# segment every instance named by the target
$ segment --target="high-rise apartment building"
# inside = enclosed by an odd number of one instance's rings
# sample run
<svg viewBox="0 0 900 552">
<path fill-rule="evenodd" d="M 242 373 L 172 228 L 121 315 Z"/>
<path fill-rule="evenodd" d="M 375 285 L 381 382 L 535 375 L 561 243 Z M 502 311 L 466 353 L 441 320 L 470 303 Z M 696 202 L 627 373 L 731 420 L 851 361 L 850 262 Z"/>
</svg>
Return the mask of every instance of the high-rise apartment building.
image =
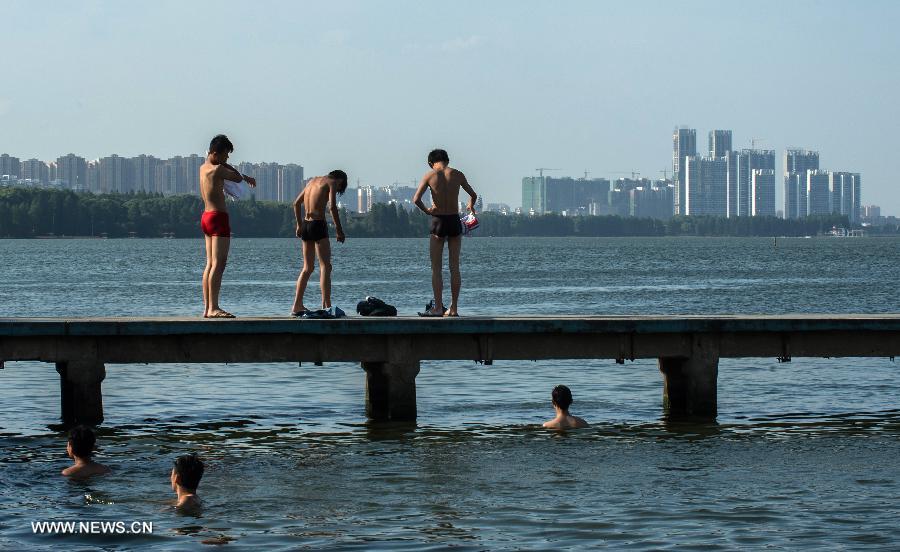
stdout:
<svg viewBox="0 0 900 552">
<path fill-rule="evenodd" d="M 615 187 L 609 191 L 607 204 L 599 214 L 602 215 L 609 215 L 623 217 L 630 216 L 631 208 L 631 192 L 638 187 L 628 188 L 621 188 Z"/>
<path fill-rule="evenodd" d="M 732 146 L 732 130 L 713 130 L 709 132 L 709 157 L 716 158 L 724 157 L 728 152 L 733 151 Z"/>
<path fill-rule="evenodd" d="M 806 212 L 807 216 L 824 215 L 832 214 L 832 195 L 829 188 L 830 186 L 831 172 L 820 170 L 807 170 L 807 207 Z"/>
<path fill-rule="evenodd" d="M 743 149 L 739 152 L 735 152 L 729 156 L 728 183 L 728 216 L 755 216 L 752 206 L 754 194 L 752 187 L 752 175 L 754 170 L 775 170 L 775 150 L 770 150 Z"/>
<path fill-rule="evenodd" d="M 181 174 L 176 183 L 176 193 L 181 194 L 199 194 L 199 176 L 200 168 L 205 161 L 205 157 L 195 154 L 189 156 L 183 157 L 181 161 Z"/>
<path fill-rule="evenodd" d="M 528 213 L 541 214 L 547 210 L 546 205 L 547 198 L 546 183 L 546 177 L 524 177 L 522 180 L 522 212 L 528 214 Z"/>
<path fill-rule="evenodd" d="M 99 160 L 92 160 L 87 162 L 87 187 L 86 189 L 92 193 L 100 193 L 99 182 Z"/>
<path fill-rule="evenodd" d="M 570 177 L 557 178 L 545 177 L 546 202 L 544 211 L 557 213 L 570 212 L 575 208 L 574 193 L 574 180 Z"/>
<path fill-rule="evenodd" d="M 126 178 L 128 174 L 128 160 L 115 154 L 99 159 L 99 167 L 98 190 L 101 193 L 124 193 L 130 191 L 126 182 Z"/>
<path fill-rule="evenodd" d="M 696 146 L 696 129 L 676 128 L 673 133 L 673 169 L 675 192 L 675 214 L 686 214 L 685 168 L 684 163 L 686 157 L 693 157 L 697 155 Z"/>
<path fill-rule="evenodd" d="M 42 185 L 47 185 L 50 181 L 50 174 L 48 164 L 42 161 L 34 158 L 21 162 L 22 173 L 21 177 L 25 179 L 30 180 L 34 183 L 38 183 Z"/>
<path fill-rule="evenodd" d="M 251 191 L 257 199 L 267 201 L 278 201 L 279 193 L 279 165 L 274 162 L 264 162 L 256 164 L 255 176 L 257 183 L 256 188 Z"/>
<path fill-rule="evenodd" d="M 791 219 L 807 216 L 807 170 L 819 170 L 819 152 L 797 149 L 787 149 L 784 155 L 784 190 L 783 194 L 784 204 L 784 218 Z"/>
<path fill-rule="evenodd" d="M 861 207 L 860 214 L 861 218 L 870 221 L 878 220 L 881 216 L 881 210 L 880 206 L 874 205 L 866 205 Z"/>
<path fill-rule="evenodd" d="M 160 162 L 159 159 L 151 155 L 142 154 L 132 158 L 128 161 L 128 191 L 134 191 L 156 193 L 163 193 L 158 189 L 157 182 L 157 173 Z"/>
<path fill-rule="evenodd" d="M 776 196 L 775 169 L 752 169 L 751 176 L 751 204 L 749 214 L 751 216 L 770 216 L 774 217 L 776 213 Z"/>
<path fill-rule="evenodd" d="M 298 164 L 289 163 L 280 168 L 279 192 L 276 200 L 283 202 L 291 202 L 298 196 L 304 185 L 304 167 Z"/>
<path fill-rule="evenodd" d="M 585 178 L 580 178 L 574 181 L 573 192 L 574 208 L 586 212 L 590 212 L 590 206 L 601 202 L 605 203 L 608 198 L 608 193 L 610 189 L 610 181 L 605 178 L 595 178 L 591 179 Z"/>
<path fill-rule="evenodd" d="M 602 178 L 589 179 L 585 178 L 574 179 L 570 177 L 555 178 L 551 177 L 525 177 L 523 181 L 523 209 L 526 213 L 532 210 L 538 214 L 547 212 L 562 213 L 568 213 L 589 212 L 591 204 L 599 202 L 606 203 L 610 187 L 609 180 Z"/>
<path fill-rule="evenodd" d="M 714 158 L 706 157 L 688 156 L 684 162 L 685 174 L 684 188 L 685 204 L 682 214 L 689 215 L 703 215 L 726 216 L 728 207 L 727 157 Z"/>
<path fill-rule="evenodd" d="M 651 187 L 643 186 L 635 187 L 629 191 L 629 215 L 638 218 L 652 218 L 665 220 L 672 216 L 674 197 L 674 186 L 667 180 L 656 181 Z"/>
<path fill-rule="evenodd" d="M 852 173 L 853 180 L 852 189 L 853 197 L 850 204 L 851 210 L 848 214 L 852 223 L 860 223 L 862 210 L 861 195 L 861 173 Z"/>
<path fill-rule="evenodd" d="M 65 187 L 77 191 L 88 191 L 87 164 L 85 159 L 71 153 L 58 158 L 56 164 L 57 170 L 56 179 L 60 180 Z"/>
<path fill-rule="evenodd" d="M 22 178 L 20 159 L 4 153 L 5 154 L 0 155 L 0 176 L 7 176 L 17 178 Z"/>
<path fill-rule="evenodd" d="M 175 194 L 175 181 L 176 179 L 174 166 L 169 159 L 159 159 L 156 164 L 155 175 L 155 191 L 166 196 L 170 196 Z"/>
<path fill-rule="evenodd" d="M 358 186 L 357 191 L 357 212 L 361 214 L 368 213 L 371 209 L 373 197 L 371 186 Z"/>
<path fill-rule="evenodd" d="M 829 175 L 829 189 L 831 197 L 831 212 L 835 214 L 846 215 L 851 223 L 859 223 L 861 215 L 861 179 L 859 173 L 839 172 L 831 172 Z"/>
<path fill-rule="evenodd" d="M 167 180 L 164 184 L 165 189 L 169 190 L 169 195 L 184 194 L 187 186 L 185 179 L 186 175 L 184 168 L 184 157 L 177 155 L 170 158 L 165 161 L 166 168 L 164 176 Z"/>
</svg>

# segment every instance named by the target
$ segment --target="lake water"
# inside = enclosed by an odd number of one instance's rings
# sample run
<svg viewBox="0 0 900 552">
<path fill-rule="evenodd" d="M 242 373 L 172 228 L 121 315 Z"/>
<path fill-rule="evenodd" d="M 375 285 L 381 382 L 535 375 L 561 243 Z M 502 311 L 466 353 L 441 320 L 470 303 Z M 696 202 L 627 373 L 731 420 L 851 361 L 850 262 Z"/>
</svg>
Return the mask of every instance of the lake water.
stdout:
<svg viewBox="0 0 900 552">
<path fill-rule="evenodd" d="M 15 362 L 0 373 L 0 549 L 191 549 L 226 542 L 228 550 L 320 548 L 393 549 L 550 549 L 597 546 L 634 549 L 863 548 L 898 549 L 900 540 L 900 374 L 890 359 L 796 359 L 782 365 L 774 359 L 722 360 L 719 373 L 719 418 L 711 424 L 669 423 L 661 415 L 662 382 L 654 361 L 494 362 L 492 367 L 466 362 L 424 362 L 417 380 L 419 419 L 415 424 L 367 424 L 364 415 L 364 372 L 355 364 L 159 365 L 109 365 L 103 388 L 106 420 L 99 430 L 99 460 L 113 467 L 113 474 L 85 482 L 70 482 L 57 474 L 66 466 L 65 435 L 57 427 L 59 411 L 58 376 L 50 364 Z M 899 313 L 899 239 L 736 239 L 558 239 L 478 238 L 464 240 L 461 314 Z M 0 316 L 199 315 L 203 248 L 200 240 L 0 240 Z M 350 240 L 334 247 L 334 302 L 352 314 L 356 302 L 372 293 L 396 305 L 403 315 L 420 310 L 431 295 L 426 239 Z M 222 306 L 238 315 L 288 314 L 300 261 L 297 239 L 235 239 L 222 290 Z M 199 490 L 206 506 L 199 519 L 175 514 L 167 476 L 176 455 L 198 451 L 208 466 Z M 153 521 L 153 535 L 34 535 L 30 521 Z M 538 426 L 552 415 L 548 393 L 559 382 L 572 387 L 575 412 L 593 422 L 590 429 L 558 435 Z M 306 305 L 316 305 L 317 282 L 311 282 Z"/>
</svg>

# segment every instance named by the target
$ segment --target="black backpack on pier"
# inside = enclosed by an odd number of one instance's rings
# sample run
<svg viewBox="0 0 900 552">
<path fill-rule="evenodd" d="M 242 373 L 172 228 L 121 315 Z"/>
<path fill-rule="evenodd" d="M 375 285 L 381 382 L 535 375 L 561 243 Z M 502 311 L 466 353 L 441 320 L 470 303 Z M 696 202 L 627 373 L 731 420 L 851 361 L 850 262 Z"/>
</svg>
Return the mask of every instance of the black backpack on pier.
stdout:
<svg viewBox="0 0 900 552">
<path fill-rule="evenodd" d="M 367 296 L 364 300 L 358 303 L 356 310 L 359 315 L 364 316 L 397 316 L 397 308 L 386 303 L 377 297 L 371 296 Z"/>
</svg>

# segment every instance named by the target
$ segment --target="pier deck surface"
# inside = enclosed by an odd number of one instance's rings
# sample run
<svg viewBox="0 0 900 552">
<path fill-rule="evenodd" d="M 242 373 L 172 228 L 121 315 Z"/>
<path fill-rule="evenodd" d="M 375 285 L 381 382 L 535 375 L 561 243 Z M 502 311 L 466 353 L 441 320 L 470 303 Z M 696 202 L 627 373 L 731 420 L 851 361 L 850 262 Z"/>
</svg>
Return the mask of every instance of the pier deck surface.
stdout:
<svg viewBox="0 0 900 552">
<path fill-rule="evenodd" d="M 54 363 L 60 375 L 62 418 L 67 423 L 98 423 L 103 420 L 101 383 L 105 379 L 107 363 L 175 363 L 358 362 L 366 372 L 366 412 L 371 419 L 411 420 L 416 418 L 415 380 L 422 360 L 473 360 L 489 364 L 496 360 L 586 359 L 614 359 L 618 362 L 640 358 L 656 358 L 663 378 L 663 405 L 671 414 L 715 418 L 717 410 L 716 390 L 719 358 L 768 357 L 788 361 L 793 357 L 894 357 L 900 355 L 900 314 L 808 314 L 792 315 L 533 316 L 436 318 L 402 317 L 380 318 L 353 317 L 329 320 L 310 320 L 270 317 L 207 320 L 200 318 L 0 318 L 0 368 L 5 361 L 33 360 Z"/>
<path fill-rule="evenodd" d="M 499 360 L 506 359 L 601 358 L 627 359 L 690 356 L 691 335 L 713 336 L 718 343 L 718 357 L 782 357 L 893 356 L 900 351 L 900 314 L 807 314 L 799 315 L 670 315 L 648 316 L 525 316 L 441 318 L 399 317 L 352 317 L 330 320 L 303 320 L 280 317 L 251 317 L 221 320 L 181 317 L 132 318 L 0 318 L 0 360 L 39 360 L 52 361 L 88 359 L 104 362 L 168 362 L 383 361 L 398 357 L 397 352 L 412 360 L 437 359 Z M 388 351 L 390 345 L 402 346 L 405 351 Z"/>
</svg>

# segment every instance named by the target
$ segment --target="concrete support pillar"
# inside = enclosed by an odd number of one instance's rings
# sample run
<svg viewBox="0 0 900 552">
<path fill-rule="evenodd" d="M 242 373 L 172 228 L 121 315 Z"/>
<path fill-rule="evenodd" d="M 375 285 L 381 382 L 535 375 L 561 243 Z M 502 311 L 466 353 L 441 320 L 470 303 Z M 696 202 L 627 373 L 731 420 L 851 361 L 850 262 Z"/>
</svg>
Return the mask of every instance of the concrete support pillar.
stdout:
<svg viewBox="0 0 900 552">
<path fill-rule="evenodd" d="M 692 339 L 692 355 L 686 358 L 682 357 L 660 358 L 658 364 L 664 379 L 663 405 L 669 416 L 676 417 L 690 417 L 708 419 L 715 419 L 717 412 L 717 380 L 719 353 L 718 342 L 710 336 L 694 335 Z"/>
<path fill-rule="evenodd" d="M 62 422 L 67 425 L 81 424 L 96 425 L 102 422 L 104 418 L 103 413 L 101 385 L 106 375 L 104 363 L 80 361 L 56 362 L 56 369 L 60 376 Z"/>
<path fill-rule="evenodd" d="M 414 421 L 417 415 L 415 379 L 420 369 L 420 364 L 417 360 L 410 362 L 363 362 L 362 366 L 366 373 L 366 416 L 376 421 Z"/>
</svg>

